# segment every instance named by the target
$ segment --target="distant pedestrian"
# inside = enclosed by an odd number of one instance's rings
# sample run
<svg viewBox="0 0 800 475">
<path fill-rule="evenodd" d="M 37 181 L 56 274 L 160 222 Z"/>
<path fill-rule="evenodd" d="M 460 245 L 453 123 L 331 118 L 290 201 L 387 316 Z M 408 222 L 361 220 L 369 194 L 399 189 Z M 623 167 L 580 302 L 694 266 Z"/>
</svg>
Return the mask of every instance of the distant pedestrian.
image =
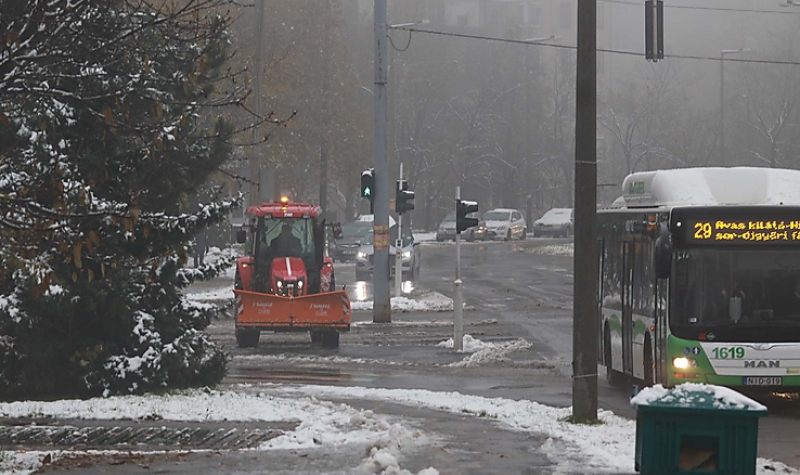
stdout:
<svg viewBox="0 0 800 475">
<path fill-rule="evenodd" d="M 206 230 L 202 230 L 195 235 L 194 244 L 194 266 L 197 267 L 204 265 L 204 258 L 206 253 L 208 249 L 208 241 L 207 234 Z"/>
</svg>

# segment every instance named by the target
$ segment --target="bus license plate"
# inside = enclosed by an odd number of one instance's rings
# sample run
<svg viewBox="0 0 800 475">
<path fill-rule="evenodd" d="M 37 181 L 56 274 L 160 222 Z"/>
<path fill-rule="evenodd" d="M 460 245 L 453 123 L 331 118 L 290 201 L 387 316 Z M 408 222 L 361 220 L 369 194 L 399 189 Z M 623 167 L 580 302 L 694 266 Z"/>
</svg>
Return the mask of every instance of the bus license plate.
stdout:
<svg viewBox="0 0 800 475">
<path fill-rule="evenodd" d="M 782 377 L 743 377 L 743 384 L 746 386 L 781 386 L 783 382 L 782 381 Z"/>
</svg>

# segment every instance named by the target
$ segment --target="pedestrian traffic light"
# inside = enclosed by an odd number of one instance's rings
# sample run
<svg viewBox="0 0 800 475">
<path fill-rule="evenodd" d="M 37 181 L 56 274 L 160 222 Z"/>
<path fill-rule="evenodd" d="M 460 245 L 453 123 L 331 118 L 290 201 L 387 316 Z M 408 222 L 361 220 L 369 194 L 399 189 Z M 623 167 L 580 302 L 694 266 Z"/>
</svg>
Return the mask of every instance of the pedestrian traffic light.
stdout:
<svg viewBox="0 0 800 475">
<path fill-rule="evenodd" d="M 361 197 L 372 200 L 374 199 L 374 168 L 370 168 L 363 171 L 361 175 Z"/>
<path fill-rule="evenodd" d="M 480 221 L 476 218 L 468 218 L 467 215 L 479 211 L 478 203 L 475 201 L 470 201 L 458 199 L 456 202 L 456 232 L 460 234 L 463 231 L 471 227 L 477 226 Z"/>
<path fill-rule="evenodd" d="M 414 200 L 415 191 L 408 190 L 408 183 L 404 180 L 398 180 L 396 189 L 395 210 L 398 214 L 413 210 L 415 207 L 413 200 Z"/>
</svg>

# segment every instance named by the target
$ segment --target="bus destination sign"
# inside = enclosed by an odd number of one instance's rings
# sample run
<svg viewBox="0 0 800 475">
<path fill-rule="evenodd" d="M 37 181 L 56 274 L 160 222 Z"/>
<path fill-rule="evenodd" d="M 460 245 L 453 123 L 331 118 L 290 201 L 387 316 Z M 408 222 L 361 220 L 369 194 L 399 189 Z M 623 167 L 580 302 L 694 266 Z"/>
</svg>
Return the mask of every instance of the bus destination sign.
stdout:
<svg viewBox="0 0 800 475">
<path fill-rule="evenodd" d="M 720 218 L 711 219 L 691 219 L 686 221 L 687 226 L 685 232 L 686 242 L 694 244 L 712 244 L 716 245 L 735 244 L 800 244 L 800 219 L 752 219 L 740 217 L 732 218 Z"/>
</svg>

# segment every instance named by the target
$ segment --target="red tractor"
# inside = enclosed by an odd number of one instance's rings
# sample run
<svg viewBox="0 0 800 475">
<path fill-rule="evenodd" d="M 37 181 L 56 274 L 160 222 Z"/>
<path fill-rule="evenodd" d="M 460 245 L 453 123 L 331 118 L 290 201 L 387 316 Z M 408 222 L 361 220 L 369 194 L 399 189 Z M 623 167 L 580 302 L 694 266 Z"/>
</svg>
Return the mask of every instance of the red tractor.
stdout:
<svg viewBox="0 0 800 475">
<path fill-rule="evenodd" d="M 236 339 L 239 347 L 257 347 L 261 331 L 288 332 L 309 332 L 312 342 L 331 348 L 339 347 L 339 332 L 349 331 L 351 320 L 351 308 L 349 298 L 345 290 L 336 290 L 333 261 L 325 252 L 325 223 L 320 217 L 320 207 L 290 202 L 284 196 L 280 202 L 256 205 L 247 208 L 249 235 L 244 228 L 237 234 L 237 242 L 246 243 L 246 255 L 238 258 L 234 286 L 236 301 Z"/>
</svg>

